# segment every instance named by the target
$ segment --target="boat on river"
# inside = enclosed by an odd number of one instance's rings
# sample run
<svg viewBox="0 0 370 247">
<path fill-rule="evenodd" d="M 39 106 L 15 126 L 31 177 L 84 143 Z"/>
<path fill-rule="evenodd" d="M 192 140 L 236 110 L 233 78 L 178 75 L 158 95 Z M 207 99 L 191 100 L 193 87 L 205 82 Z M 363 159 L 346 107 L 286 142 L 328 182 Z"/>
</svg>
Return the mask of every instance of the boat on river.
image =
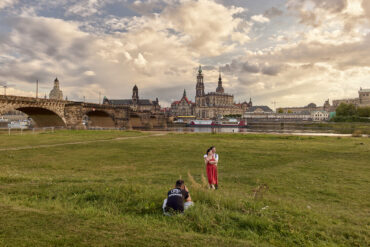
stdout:
<svg viewBox="0 0 370 247">
<path fill-rule="evenodd" d="M 228 127 L 239 128 L 243 128 L 247 127 L 247 123 L 245 120 L 229 119 L 225 119 L 223 120 L 193 120 L 189 122 L 190 123 L 186 125 L 189 127 Z"/>
</svg>

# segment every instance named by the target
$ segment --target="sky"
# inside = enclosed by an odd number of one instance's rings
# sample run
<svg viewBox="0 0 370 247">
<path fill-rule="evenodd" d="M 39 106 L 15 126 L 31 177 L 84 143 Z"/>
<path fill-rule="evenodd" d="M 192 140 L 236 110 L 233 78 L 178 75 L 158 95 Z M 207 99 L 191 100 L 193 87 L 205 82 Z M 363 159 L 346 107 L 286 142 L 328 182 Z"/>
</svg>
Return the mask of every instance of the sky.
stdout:
<svg viewBox="0 0 370 247">
<path fill-rule="evenodd" d="M 171 102 L 180 99 L 185 88 L 189 98 L 194 101 L 197 67 L 202 64 L 206 91 L 215 91 L 219 72 L 221 70 L 225 91 L 234 95 L 236 103 L 251 99 L 255 105 L 268 105 L 272 107 L 303 106 L 313 102 L 321 106 L 325 100 L 357 97 L 359 88 L 370 88 L 370 0 L 365 0 L 70 0 L 0 0 L 0 85 L 8 85 L 7 94 L 27 96 L 35 96 L 36 80 L 39 81 L 40 95 L 49 94 L 56 76 L 59 80 L 62 90 L 67 99 L 81 101 L 85 95 L 87 101 L 98 102 L 100 94 L 112 99 L 131 98 L 133 85 L 138 85 L 140 98 L 159 99 L 161 106 L 169 106 Z"/>
</svg>

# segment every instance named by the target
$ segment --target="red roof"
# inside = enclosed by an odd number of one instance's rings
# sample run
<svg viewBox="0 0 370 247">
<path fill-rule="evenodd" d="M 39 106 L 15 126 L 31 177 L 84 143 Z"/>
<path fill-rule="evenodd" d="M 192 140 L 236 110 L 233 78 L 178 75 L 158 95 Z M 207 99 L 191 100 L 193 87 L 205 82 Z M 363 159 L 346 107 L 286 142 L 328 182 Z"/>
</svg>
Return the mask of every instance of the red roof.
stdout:
<svg viewBox="0 0 370 247">
<path fill-rule="evenodd" d="M 176 104 L 174 105 L 181 104 L 179 103 L 183 100 L 182 99 L 186 99 L 184 100 L 188 103 L 186 104 L 194 104 L 191 100 L 190 102 L 186 96 L 182 98 L 180 101 L 175 101 L 171 104 Z"/>
</svg>

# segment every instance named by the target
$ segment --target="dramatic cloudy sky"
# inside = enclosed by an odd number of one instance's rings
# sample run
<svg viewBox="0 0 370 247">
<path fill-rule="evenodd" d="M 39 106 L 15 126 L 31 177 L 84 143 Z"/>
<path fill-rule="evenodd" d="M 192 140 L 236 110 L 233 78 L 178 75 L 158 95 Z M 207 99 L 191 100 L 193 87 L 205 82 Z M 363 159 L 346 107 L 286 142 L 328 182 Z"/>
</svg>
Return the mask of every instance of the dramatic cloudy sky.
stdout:
<svg viewBox="0 0 370 247">
<path fill-rule="evenodd" d="M 328 98 L 356 97 L 359 87 L 370 87 L 370 0 L 364 0 L 135 0 L 0 0 L 0 83 L 7 83 L 9 94 L 34 95 L 35 81 L 39 80 L 41 93 L 49 92 L 55 77 L 59 78 L 63 92 L 69 99 L 80 100 L 85 96 L 90 101 L 98 101 L 99 92 L 109 98 L 130 98 L 133 85 L 137 83 L 141 98 L 159 98 L 162 105 L 167 106 L 172 101 L 180 98 L 185 87 L 190 98 L 194 99 L 196 70 L 199 64 L 203 65 L 207 92 L 215 90 L 219 69 L 223 74 L 225 91 L 235 95 L 236 101 L 243 101 L 252 97 L 254 104 L 264 104 L 272 106 L 271 102 L 276 101 L 278 106 L 299 106 L 314 102 L 320 105 Z"/>
</svg>

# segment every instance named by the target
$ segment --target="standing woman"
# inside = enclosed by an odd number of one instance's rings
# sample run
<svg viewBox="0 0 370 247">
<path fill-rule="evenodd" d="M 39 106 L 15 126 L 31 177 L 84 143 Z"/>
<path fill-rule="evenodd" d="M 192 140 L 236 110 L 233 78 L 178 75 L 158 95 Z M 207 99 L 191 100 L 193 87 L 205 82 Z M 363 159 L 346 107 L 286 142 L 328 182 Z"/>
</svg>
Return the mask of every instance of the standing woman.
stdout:
<svg viewBox="0 0 370 247">
<path fill-rule="evenodd" d="M 208 156 L 205 158 L 206 170 L 208 179 L 208 183 L 209 183 L 211 189 L 215 189 L 215 186 L 217 182 L 217 170 L 216 163 L 217 163 L 215 159 L 211 147 L 209 150 L 208 148 L 206 155 Z"/>
<path fill-rule="evenodd" d="M 215 177 L 215 188 L 218 189 L 218 166 L 219 156 L 216 152 L 216 148 L 217 147 L 213 146 L 209 148 L 212 150 L 213 156 L 215 159 L 216 163 L 215 166 L 216 164 Z"/>
</svg>

